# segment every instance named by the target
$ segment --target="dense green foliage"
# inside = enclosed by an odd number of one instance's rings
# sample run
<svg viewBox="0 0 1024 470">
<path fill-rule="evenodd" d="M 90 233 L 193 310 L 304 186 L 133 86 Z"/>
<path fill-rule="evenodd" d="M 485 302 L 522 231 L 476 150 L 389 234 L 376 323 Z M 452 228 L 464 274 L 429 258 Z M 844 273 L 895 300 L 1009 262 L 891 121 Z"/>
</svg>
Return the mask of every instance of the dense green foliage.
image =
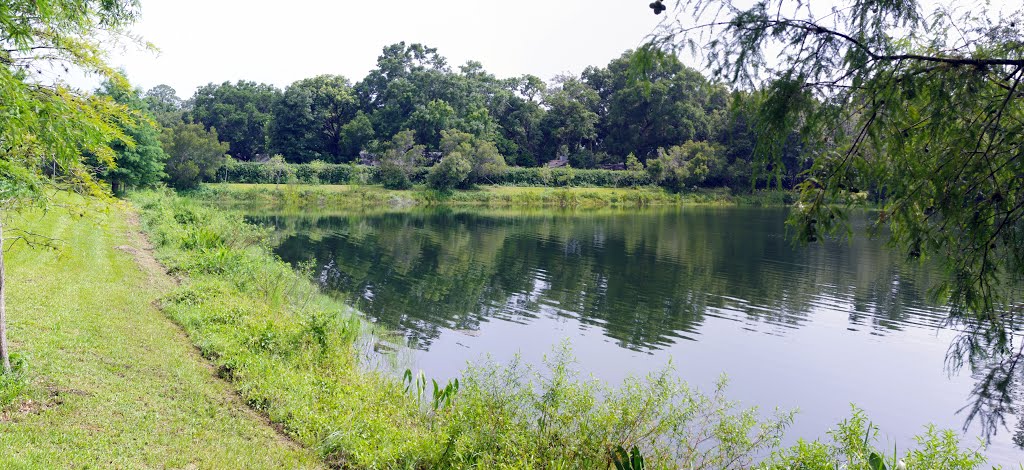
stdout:
<svg viewBox="0 0 1024 470">
<path fill-rule="evenodd" d="M 359 109 L 352 88 L 347 79 L 337 76 L 322 75 L 317 77 L 298 81 L 289 86 L 275 102 L 272 108 L 272 116 L 267 128 L 268 150 L 272 153 L 287 155 L 295 162 L 302 163 L 314 160 L 339 161 L 350 161 L 358 155 L 358 144 L 368 142 L 367 137 L 372 138 L 372 129 L 366 131 L 363 121 L 355 121 Z"/>
<path fill-rule="evenodd" d="M 330 164 L 315 162 L 308 164 L 276 164 L 230 161 L 218 172 L 217 181 L 252 184 L 278 184 L 292 182 L 308 184 L 356 184 L 381 183 L 379 167 L 345 164 Z M 654 184 L 646 171 L 582 170 L 571 168 L 536 168 L 508 167 L 502 172 L 487 179 L 494 184 L 515 186 L 580 187 L 638 187 Z M 407 175 L 412 184 L 425 183 L 427 174 L 426 168 L 417 168 Z"/>
<path fill-rule="evenodd" d="M 171 87 L 167 85 L 159 85 L 147 91 L 143 97 L 149 112 L 157 123 L 164 128 L 173 127 L 178 123 L 182 122 L 184 102 L 177 95 L 175 90 Z"/>
<path fill-rule="evenodd" d="M 266 128 L 271 119 L 274 105 L 281 95 L 280 91 L 273 86 L 245 81 L 240 81 L 235 84 L 227 82 L 220 85 L 210 84 L 199 88 L 190 100 L 190 108 L 186 110 L 186 115 L 189 120 L 203 124 L 207 129 L 215 128 L 223 139 L 230 144 L 230 154 L 237 158 L 248 160 L 265 153 L 266 137 Z"/>
<path fill-rule="evenodd" d="M 443 156 L 439 162 L 430 169 L 427 176 L 427 184 L 434 189 L 443 190 L 449 190 L 464 185 L 468 178 L 473 167 L 471 162 L 459 152 L 455 151 Z"/>
<path fill-rule="evenodd" d="M 714 181 L 721 181 L 726 171 L 719 147 L 702 142 L 688 141 L 682 145 L 672 147 L 668 149 L 659 149 L 658 158 L 648 160 L 647 170 L 653 180 L 660 185 L 678 190 L 697 186 L 709 180 Z"/>
<path fill-rule="evenodd" d="M 424 158 L 424 146 L 416 144 L 415 131 L 407 130 L 397 133 L 385 146 L 377 172 L 379 181 L 388 189 L 409 189 L 412 185 L 413 177 Z"/>
<path fill-rule="evenodd" d="M 127 148 L 135 145 L 132 139 L 122 131 L 122 127 L 132 127 L 134 123 L 126 108 L 116 103 L 108 96 L 78 94 L 61 81 L 50 84 L 36 71 L 42 62 L 67 67 L 74 66 L 112 81 L 119 87 L 126 85 L 123 76 L 106 65 L 94 37 L 102 26 L 109 34 L 118 35 L 136 18 L 137 3 L 133 1 L 62 0 L 40 4 L 36 2 L 15 2 L 0 8 L 0 143 L 0 174 L 2 178 L 0 199 L 10 202 L 35 191 L 44 174 L 97 190 L 83 164 L 83 152 L 90 153 L 103 165 L 112 167 L 116 154 L 109 144 L 116 142 Z M 38 50 L 44 50 L 48 53 L 40 57 Z"/>
<path fill-rule="evenodd" d="M 265 160 L 268 155 L 281 155 L 287 163 L 306 163 L 318 160 L 332 164 L 369 160 L 384 163 L 389 187 L 402 187 L 414 166 L 430 166 L 442 160 L 444 133 L 471 134 L 476 155 L 485 150 L 492 165 L 475 165 L 468 184 L 496 179 L 479 171 L 486 167 L 497 168 L 498 162 L 521 167 L 537 167 L 562 157 L 576 169 L 623 168 L 630 153 L 641 164 L 658 156 L 659 151 L 691 141 L 722 145 L 729 178 L 706 179 L 702 186 L 725 185 L 738 189 L 773 183 L 791 187 L 808 164 L 798 146 L 786 143 L 785 178 L 776 180 L 756 179 L 758 168 L 750 161 L 756 144 L 756 110 L 762 97 L 757 93 L 733 92 L 710 81 L 669 55 L 638 67 L 642 55 L 629 50 L 604 67 L 589 67 L 579 76 L 557 76 L 550 85 L 533 75 L 500 79 L 486 72 L 478 62 L 471 61 L 454 71 L 436 49 L 417 44 L 397 43 L 384 48 L 375 68 L 354 86 L 345 77 L 325 75 L 297 81 L 281 91 L 269 85 L 244 82 L 205 85 L 188 102 L 185 118 L 217 130 L 223 139 L 231 143 L 230 155 L 242 161 Z M 149 98 L 161 104 L 153 109 L 174 109 L 183 103 L 164 86 L 152 90 Z M 404 147 L 422 154 L 422 158 L 406 157 L 400 165 L 389 152 L 397 138 L 407 142 Z M 463 157 L 473 160 L 474 156 L 459 150 Z"/>
<path fill-rule="evenodd" d="M 310 184 L 314 183 L 327 184 L 354 184 L 362 182 L 368 182 L 375 171 L 375 167 L 361 166 L 346 164 L 325 164 L 321 165 L 305 164 L 288 164 L 288 174 L 295 176 L 295 182 Z M 278 177 L 279 169 L 270 164 L 248 162 L 228 161 L 218 173 L 217 181 L 253 184 L 270 184 L 285 183 L 289 180 L 280 181 Z"/>
<path fill-rule="evenodd" d="M 457 182 L 458 185 L 468 186 L 479 183 L 487 183 L 494 184 L 495 180 L 499 180 L 507 169 L 506 161 L 499 153 L 493 142 L 467 133 L 455 130 L 443 130 L 441 134 L 440 149 L 443 156 L 448 157 L 457 155 L 469 164 L 469 170 L 462 181 Z"/>
<path fill-rule="evenodd" d="M 114 82 L 108 80 L 99 91 L 98 95 L 110 97 L 116 102 L 127 107 L 135 116 L 135 120 L 119 124 L 120 129 L 131 138 L 134 146 L 118 140 L 111 143 L 110 147 L 116 153 L 113 166 L 105 168 L 99 176 L 110 183 L 113 189 L 122 192 L 128 189 L 153 187 L 167 176 L 164 172 L 164 163 L 167 158 L 160 141 L 160 128 L 148 116 L 148 103 L 144 101 L 136 89 L 118 89 Z M 100 166 L 100 162 L 91 157 L 90 164 Z"/>
<path fill-rule="evenodd" d="M 635 187 L 654 184 L 645 172 L 637 171 L 593 170 L 568 168 L 532 168 L 510 167 L 495 183 L 516 186 L 549 186 L 610 187 Z"/>
<path fill-rule="evenodd" d="M 213 180 L 217 172 L 225 162 L 225 153 L 228 149 L 228 144 L 219 142 L 216 129 L 205 130 L 201 125 L 180 122 L 172 128 L 165 128 L 161 140 L 169 158 L 166 163 L 166 169 L 169 184 L 173 187 L 181 189 L 189 189 L 197 187 L 203 180 Z"/>
<path fill-rule="evenodd" d="M 629 53 L 609 63 L 605 68 L 589 67 L 583 74 L 584 81 L 595 90 L 600 98 L 600 126 L 604 150 L 620 159 L 632 152 L 643 160 L 654 156 L 658 149 L 680 144 L 687 141 L 712 141 L 726 118 L 729 96 L 725 87 L 713 85 L 698 72 L 683 65 L 677 60 L 662 60 L 640 68 L 635 65 Z"/>
</svg>

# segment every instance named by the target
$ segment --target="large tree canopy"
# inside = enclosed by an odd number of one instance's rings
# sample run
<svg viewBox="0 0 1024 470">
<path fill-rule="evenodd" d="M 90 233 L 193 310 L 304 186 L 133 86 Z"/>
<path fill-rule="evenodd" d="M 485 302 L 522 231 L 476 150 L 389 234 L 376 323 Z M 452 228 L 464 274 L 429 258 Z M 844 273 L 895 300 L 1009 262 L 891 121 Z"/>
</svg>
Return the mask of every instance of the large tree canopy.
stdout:
<svg viewBox="0 0 1024 470">
<path fill-rule="evenodd" d="M 543 101 L 548 107 L 544 122 L 548 140 L 552 143 L 554 148 L 574 153 L 583 148 L 592 148 L 598 139 L 597 128 L 599 121 L 600 95 L 588 84 L 574 77 L 566 76 L 557 79 L 557 85 L 548 89 Z"/>
<path fill-rule="evenodd" d="M 714 84 L 673 57 L 667 57 L 637 78 L 631 66 L 641 54 L 629 50 L 605 66 L 589 67 L 582 75 L 557 76 L 550 85 L 532 75 L 499 79 L 474 60 L 452 68 L 436 48 L 403 42 L 384 47 L 373 70 L 352 86 L 344 77 L 327 75 L 295 81 L 280 94 L 269 85 L 244 82 L 204 86 L 182 106 L 168 87 L 155 87 L 147 97 L 154 110 L 168 110 L 156 117 L 168 127 L 174 126 L 174 108 L 190 107 L 185 116 L 217 129 L 222 138 L 230 142 L 233 156 L 248 160 L 259 154 L 279 154 L 287 161 L 297 163 L 314 161 L 353 162 L 363 150 L 376 153 L 382 144 L 403 130 L 414 130 L 417 142 L 438 157 L 443 131 L 461 131 L 491 142 L 509 163 L 533 167 L 565 155 L 574 167 L 591 168 L 601 165 L 623 165 L 630 152 L 644 162 L 660 150 L 692 141 L 717 142 L 719 138 L 741 136 L 753 140 L 749 116 L 728 112 L 729 94 L 725 86 Z M 728 151 L 730 178 L 709 180 L 707 184 L 727 184 L 739 190 L 750 189 L 752 167 L 749 163 L 752 145 Z M 738 92 L 736 101 L 745 101 L 752 95 Z M 782 181 L 792 185 L 794 174 Z"/>
<path fill-rule="evenodd" d="M 177 123 L 182 122 L 184 111 L 186 105 L 181 98 L 177 96 L 176 91 L 171 86 L 161 84 L 154 87 L 146 92 L 143 97 L 149 112 L 160 126 L 165 127 L 174 127 Z"/>
<path fill-rule="evenodd" d="M 353 90 L 348 80 L 341 76 L 331 75 L 322 75 L 292 83 L 274 104 L 272 116 L 267 129 L 269 150 L 273 153 L 287 154 L 299 163 L 319 159 L 336 163 L 355 156 L 345 150 L 343 128 L 356 117 L 359 107 Z"/>
<path fill-rule="evenodd" d="M 204 125 L 207 129 L 215 128 L 222 139 L 230 143 L 230 155 L 243 160 L 249 160 L 266 153 L 266 127 L 271 118 L 272 109 L 281 92 L 273 86 L 246 81 L 239 81 L 234 84 L 226 82 L 219 85 L 211 83 L 198 89 L 192 99 L 191 119 Z"/>
<path fill-rule="evenodd" d="M 629 51 L 603 68 L 590 67 L 582 73 L 584 80 L 598 92 L 605 107 L 600 124 L 603 136 L 605 150 L 616 155 L 636 154 L 641 161 L 654 156 L 659 148 L 665 148 L 691 140 L 706 141 L 711 138 L 711 112 L 725 109 L 727 92 L 724 87 L 711 85 L 704 76 L 695 70 L 686 67 L 672 55 L 647 68 L 638 76 L 632 66 L 636 52 Z"/>
<path fill-rule="evenodd" d="M 804 241 L 843 228 L 843 212 L 836 204 L 867 188 L 884 198 L 878 221 L 890 230 L 892 242 L 912 257 L 933 256 L 944 263 L 950 276 L 935 292 L 951 306 L 951 319 L 968 331 L 953 347 L 953 360 L 971 359 L 973 365 L 992 366 L 991 352 L 1009 359 L 996 367 L 994 384 L 1004 392 L 1009 388 L 1007 378 L 1021 375 L 1012 333 L 1021 320 L 1020 283 L 1024 270 L 1024 64 L 1024 18 L 1019 10 L 1000 17 L 979 4 L 957 13 L 941 6 L 925 12 L 916 0 L 862 0 L 843 2 L 824 12 L 805 1 L 761 0 L 750 5 L 729 0 L 680 0 L 676 5 L 676 19 L 665 22 L 652 45 L 675 51 L 686 46 L 700 47 L 711 71 L 744 87 L 764 89 L 758 125 L 757 153 L 768 163 L 780 167 L 781 148 L 790 130 L 800 130 L 815 162 L 801 186 L 801 199 L 793 221 Z"/>
</svg>

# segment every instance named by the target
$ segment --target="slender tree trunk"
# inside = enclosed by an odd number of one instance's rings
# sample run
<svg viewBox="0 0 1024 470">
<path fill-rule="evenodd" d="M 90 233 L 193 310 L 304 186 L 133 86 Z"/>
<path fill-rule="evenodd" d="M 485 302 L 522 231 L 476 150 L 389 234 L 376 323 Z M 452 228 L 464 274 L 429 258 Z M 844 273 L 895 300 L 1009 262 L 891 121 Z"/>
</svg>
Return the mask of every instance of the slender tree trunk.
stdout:
<svg viewBox="0 0 1024 470">
<path fill-rule="evenodd" d="M 8 348 L 6 330 L 6 281 L 4 263 L 4 254 L 3 223 L 0 219 L 0 358 L 3 364 L 3 373 L 7 373 L 11 372 L 11 367 Z"/>
</svg>

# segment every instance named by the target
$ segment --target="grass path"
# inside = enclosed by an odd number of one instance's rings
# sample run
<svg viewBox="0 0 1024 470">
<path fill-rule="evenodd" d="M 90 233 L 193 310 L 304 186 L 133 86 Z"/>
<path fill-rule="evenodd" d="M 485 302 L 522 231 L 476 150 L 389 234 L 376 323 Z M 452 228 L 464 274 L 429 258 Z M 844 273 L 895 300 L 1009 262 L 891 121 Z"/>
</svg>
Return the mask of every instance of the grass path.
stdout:
<svg viewBox="0 0 1024 470">
<path fill-rule="evenodd" d="M 180 328 L 153 306 L 174 284 L 150 255 L 129 210 L 120 206 L 86 213 L 84 218 L 61 209 L 12 219 L 7 227 L 20 227 L 61 240 L 59 250 L 32 249 L 19 242 L 8 253 L 8 316 L 12 349 L 28 358 L 30 383 L 26 399 L 0 412 L 0 468 L 317 468 L 320 464 L 313 453 L 280 436 L 262 418 L 248 409 L 198 354 Z"/>
</svg>

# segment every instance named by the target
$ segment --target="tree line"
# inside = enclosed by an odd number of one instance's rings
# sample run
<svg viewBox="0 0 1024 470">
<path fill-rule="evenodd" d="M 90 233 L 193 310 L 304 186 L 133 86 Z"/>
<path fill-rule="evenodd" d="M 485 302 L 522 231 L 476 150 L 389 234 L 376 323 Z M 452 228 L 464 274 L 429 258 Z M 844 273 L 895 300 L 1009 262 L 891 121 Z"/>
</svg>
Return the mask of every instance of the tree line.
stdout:
<svg viewBox="0 0 1024 470">
<path fill-rule="evenodd" d="M 144 133 L 159 135 L 167 161 L 167 178 L 177 187 L 189 187 L 216 171 L 216 161 L 175 161 L 169 139 L 185 139 L 191 147 L 207 141 L 205 156 L 214 154 L 213 136 L 227 144 L 226 152 L 239 161 L 261 161 L 280 155 L 286 163 L 356 163 L 370 161 L 381 166 L 381 182 L 392 187 L 407 187 L 410 169 L 427 166 L 437 167 L 428 181 L 437 187 L 459 187 L 488 181 L 488 176 L 506 166 L 537 167 L 554 160 L 574 168 L 648 169 L 652 179 L 673 189 L 697 186 L 727 186 L 739 189 L 753 188 L 759 174 L 777 176 L 760 184 L 791 186 L 808 163 L 795 138 L 786 147 L 782 176 L 754 162 L 759 94 L 727 89 L 681 63 L 675 55 L 662 55 L 653 60 L 637 51 L 627 51 L 603 67 L 590 66 L 579 75 L 561 75 L 548 82 L 532 75 L 498 79 L 475 60 L 453 69 L 435 48 L 402 42 L 385 47 L 374 68 L 356 84 L 339 75 L 323 75 L 299 80 L 284 88 L 246 80 L 201 86 L 188 100 L 178 97 L 174 89 L 163 84 L 146 91 L 123 92 L 117 99 L 152 116 L 151 129 L 130 131 L 137 141 L 147 141 Z M 132 168 L 132 160 L 144 161 L 138 148 L 119 160 L 120 169 L 109 175 L 114 184 L 143 185 L 160 176 L 155 169 Z"/>
</svg>

